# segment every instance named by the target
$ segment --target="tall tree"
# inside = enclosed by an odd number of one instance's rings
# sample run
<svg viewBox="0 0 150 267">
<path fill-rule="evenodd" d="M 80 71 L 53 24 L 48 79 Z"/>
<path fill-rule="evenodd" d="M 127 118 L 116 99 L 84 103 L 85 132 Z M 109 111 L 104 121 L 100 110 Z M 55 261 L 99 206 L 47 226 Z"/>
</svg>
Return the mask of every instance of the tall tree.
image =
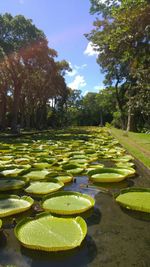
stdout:
<svg viewBox="0 0 150 267">
<path fill-rule="evenodd" d="M 150 21 L 150 6 L 149 1 L 143 0 L 139 0 L 105 1 L 91 0 L 92 7 L 91 8 L 91 12 L 95 12 L 103 16 L 95 21 L 95 29 L 86 37 L 94 43 L 99 51 L 98 62 L 105 74 L 106 80 L 105 78 L 106 85 L 115 84 L 116 92 L 116 97 L 121 115 L 122 122 L 122 126 L 125 127 L 125 116 L 124 118 L 125 111 L 122 102 L 122 95 L 124 100 L 128 98 L 128 117 L 127 130 L 136 130 L 135 119 L 137 109 L 135 103 L 137 98 L 139 102 L 139 95 L 149 89 L 148 85 L 149 81 L 148 75 L 150 63 L 150 47 L 149 45 L 150 29 L 149 25 Z M 143 90 L 140 90 L 142 86 Z"/>
<path fill-rule="evenodd" d="M 45 36 L 43 32 L 38 29 L 33 25 L 32 20 L 27 19 L 20 15 L 14 17 L 7 13 L 0 16 L 0 23 L 1 27 L 0 36 L 0 47 L 4 50 L 5 55 L 3 59 L 6 63 L 7 69 L 11 77 L 12 81 L 12 86 L 14 90 L 13 96 L 13 100 L 12 123 L 12 131 L 16 133 L 17 125 L 17 119 L 19 108 L 19 103 L 21 92 L 22 82 L 24 78 L 24 66 L 22 61 L 22 57 L 20 53 L 20 49 L 27 46 L 31 46 L 40 40 L 45 40 Z"/>
</svg>

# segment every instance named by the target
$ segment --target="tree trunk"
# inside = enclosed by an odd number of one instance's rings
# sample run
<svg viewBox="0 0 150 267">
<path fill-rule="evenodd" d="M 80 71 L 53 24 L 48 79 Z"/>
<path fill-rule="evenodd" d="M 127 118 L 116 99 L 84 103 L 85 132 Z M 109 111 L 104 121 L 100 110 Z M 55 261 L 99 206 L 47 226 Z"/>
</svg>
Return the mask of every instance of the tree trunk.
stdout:
<svg viewBox="0 0 150 267">
<path fill-rule="evenodd" d="M 130 131 L 136 132 L 137 130 L 135 116 L 132 106 L 131 97 L 129 99 L 129 105 L 128 114 L 127 129 L 126 130 L 127 132 Z"/>
<path fill-rule="evenodd" d="M 123 111 L 122 104 L 120 100 L 118 89 L 119 80 L 118 79 L 115 85 L 116 93 L 116 98 L 118 106 L 120 112 L 121 126 L 122 129 L 125 130 L 125 120 L 123 112 L 124 113 Z"/>
<path fill-rule="evenodd" d="M 5 90 L 1 93 L 0 98 L 0 130 L 5 130 L 6 126 L 6 107 L 7 101 L 6 92 Z"/>
<path fill-rule="evenodd" d="M 13 104 L 12 113 L 12 124 L 11 129 L 12 133 L 17 133 L 18 116 L 19 109 L 20 93 L 20 89 L 18 85 L 16 87 L 15 85 L 14 92 Z"/>
<path fill-rule="evenodd" d="M 30 114 L 28 113 L 26 113 L 26 128 L 29 129 L 30 129 Z"/>
<path fill-rule="evenodd" d="M 102 128 L 103 124 L 103 113 L 101 109 L 100 114 L 100 125 Z"/>
</svg>

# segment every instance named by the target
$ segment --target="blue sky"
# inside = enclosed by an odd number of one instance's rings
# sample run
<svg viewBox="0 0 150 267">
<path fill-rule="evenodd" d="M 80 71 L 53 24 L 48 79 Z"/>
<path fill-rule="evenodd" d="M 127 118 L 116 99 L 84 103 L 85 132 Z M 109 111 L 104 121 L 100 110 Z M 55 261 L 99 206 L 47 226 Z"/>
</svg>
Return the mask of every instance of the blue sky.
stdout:
<svg viewBox="0 0 150 267">
<path fill-rule="evenodd" d="M 94 16 L 89 14 L 90 6 L 90 0 L 2 0 L 0 3 L 0 13 L 4 13 L 7 12 L 13 15 L 21 14 L 28 18 L 32 19 L 34 24 L 40 29 L 43 30 L 49 42 L 49 46 L 55 49 L 58 53 L 58 60 L 66 59 L 69 62 L 73 70 L 72 72 L 65 76 L 68 86 L 74 89 L 78 89 L 82 90 L 83 95 L 90 91 L 91 92 L 97 92 L 104 87 L 102 82 L 104 78 L 96 61 L 96 55 L 93 50 L 88 41 L 84 36 L 84 33 L 89 33 L 92 28 L 93 28 L 92 24 L 94 20 Z"/>
</svg>

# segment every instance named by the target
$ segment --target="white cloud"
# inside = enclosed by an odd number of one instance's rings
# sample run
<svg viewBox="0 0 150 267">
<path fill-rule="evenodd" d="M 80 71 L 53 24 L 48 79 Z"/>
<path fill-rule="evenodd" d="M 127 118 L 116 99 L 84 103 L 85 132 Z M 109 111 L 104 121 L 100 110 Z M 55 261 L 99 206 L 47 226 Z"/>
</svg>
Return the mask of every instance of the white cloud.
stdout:
<svg viewBox="0 0 150 267">
<path fill-rule="evenodd" d="M 91 92 L 96 93 L 100 93 L 98 92 L 104 88 L 104 85 L 100 84 L 101 85 L 96 85 L 92 88 L 94 89 L 88 90 L 86 90 L 83 92 L 83 96 L 87 95 L 89 93 L 93 93 Z"/>
<path fill-rule="evenodd" d="M 91 56 L 95 56 L 96 54 L 96 57 L 99 53 L 100 52 L 94 50 L 97 48 L 92 42 L 91 42 L 89 42 L 84 52 L 85 55 Z"/>
<path fill-rule="evenodd" d="M 86 82 L 84 78 L 84 76 L 78 75 L 77 75 L 72 82 L 68 84 L 68 88 L 69 87 L 73 89 L 79 89 L 86 86 Z"/>
<path fill-rule="evenodd" d="M 104 88 L 104 85 L 102 84 L 98 84 L 100 85 L 96 85 L 93 87 L 95 92 L 96 90 L 98 92 Z"/>
<path fill-rule="evenodd" d="M 96 85 L 95 87 L 94 85 L 94 90 L 98 90 L 99 92 L 100 88 L 100 85 Z"/>
<path fill-rule="evenodd" d="M 76 75 L 77 74 L 77 70 L 76 69 L 72 69 L 72 71 L 70 72 L 67 71 L 66 74 L 67 76 L 72 77 Z"/>
<path fill-rule="evenodd" d="M 67 70 L 66 74 L 67 76 L 72 77 L 76 75 L 77 73 L 78 75 L 78 71 L 85 68 L 86 66 L 87 68 L 87 64 L 82 64 L 81 66 L 73 65 L 72 66 L 71 62 L 69 62 L 69 65 L 72 70 L 73 71 L 69 72 Z"/>
<path fill-rule="evenodd" d="M 84 91 L 83 96 L 87 95 L 89 92 L 89 90 L 85 90 L 87 91 Z"/>
<path fill-rule="evenodd" d="M 83 69 L 88 66 L 86 65 L 88 64 L 83 64 L 80 66 L 76 66 L 78 65 L 73 66 L 76 68 L 74 69 L 80 70 L 78 69 Z"/>
</svg>

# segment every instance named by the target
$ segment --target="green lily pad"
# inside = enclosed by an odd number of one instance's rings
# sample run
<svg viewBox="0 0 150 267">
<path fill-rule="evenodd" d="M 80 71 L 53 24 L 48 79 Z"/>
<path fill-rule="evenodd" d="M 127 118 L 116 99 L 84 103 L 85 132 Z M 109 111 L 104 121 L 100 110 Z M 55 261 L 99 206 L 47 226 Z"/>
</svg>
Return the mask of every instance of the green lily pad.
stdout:
<svg viewBox="0 0 150 267">
<path fill-rule="evenodd" d="M 69 175 L 59 175 L 61 176 L 57 176 L 53 178 L 56 179 L 64 183 L 64 184 L 67 183 L 68 183 L 73 181 L 73 177 Z"/>
<path fill-rule="evenodd" d="M 23 212 L 27 210 L 32 206 L 33 202 L 34 202 L 32 198 L 30 197 L 25 196 L 21 197 L 14 195 L 0 195 L 0 217 L 4 217 L 15 214 Z"/>
<path fill-rule="evenodd" d="M 57 181 L 54 180 L 56 179 L 52 179 L 55 181 L 51 182 L 35 182 L 31 183 L 31 185 L 25 189 L 25 192 L 32 194 L 38 195 L 42 195 L 50 193 L 58 190 L 62 188 L 65 185 L 61 182 Z"/>
<path fill-rule="evenodd" d="M 124 155 L 124 156 L 112 159 L 114 160 L 112 161 L 119 162 L 127 162 L 131 160 L 135 160 L 134 159 L 131 155 Z"/>
<path fill-rule="evenodd" d="M 34 163 L 33 166 L 34 168 L 41 169 L 41 170 L 44 169 L 50 168 L 51 166 L 49 163 L 45 162 L 37 162 L 39 163 Z"/>
<path fill-rule="evenodd" d="M 20 169 L 14 168 L 16 169 L 10 169 L 1 171 L 0 173 L 2 176 L 6 176 L 7 178 L 7 176 L 14 177 L 20 175 L 24 172 L 24 169 Z"/>
<path fill-rule="evenodd" d="M 127 168 L 134 167 L 134 163 L 132 162 L 119 162 L 115 164 L 117 167 L 121 168 L 125 168 L 126 169 Z"/>
<path fill-rule="evenodd" d="M 130 188 L 132 189 L 127 189 L 121 190 L 121 192 L 116 198 L 116 202 L 117 202 L 122 206 L 128 209 L 150 213 L 150 188 L 144 189 L 146 188 Z"/>
<path fill-rule="evenodd" d="M 35 219 L 29 218 L 24 219 L 20 222 L 19 222 L 15 228 L 15 234 L 17 238 L 21 243 L 24 246 L 28 248 L 33 249 L 45 251 L 60 251 L 69 250 L 80 246 L 87 233 L 87 226 L 85 221 L 81 217 L 71 218 L 63 218 L 55 217 L 49 214 L 43 213 L 44 214 L 37 215 Z"/>
<path fill-rule="evenodd" d="M 65 171 L 73 175 L 79 174 L 79 173 L 83 172 L 84 168 L 83 168 L 78 164 L 79 165 L 75 164 L 64 164 L 62 167 Z"/>
<path fill-rule="evenodd" d="M 50 195 L 44 198 L 43 197 L 42 205 L 43 209 L 51 212 L 57 214 L 63 214 L 67 215 L 74 214 L 78 214 L 86 211 L 93 207 L 95 203 L 94 199 L 88 195 L 75 192 L 66 191 L 64 192 L 57 192 Z"/>
<path fill-rule="evenodd" d="M 26 183 L 27 182 L 20 179 L 16 179 L 12 178 L 10 179 L 4 178 L 6 179 L 0 179 L 0 191 L 5 191 L 17 189 L 20 189 L 24 187 Z"/>
<path fill-rule="evenodd" d="M 27 164 L 31 161 L 27 158 L 18 158 L 14 160 L 15 163 L 21 165 Z"/>
<path fill-rule="evenodd" d="M 49 171 L 47 170 L 34 170 L 36 171 L 32 171 L 23 176 L 24 177 L 25 177 L 31 180 L 38 180 L 36 181 L 41 180 L 42 180 L 46 178 L 46 177 L 49 173 Z"/>
<path fill-rule="evenodd" d="M 94 182 L 105 182 L 103 183 L 110 182 L 119 182 L 123 180 L 127 177 L 129 173 L 127 173 L 123 172 L 123 168 L 122 170 L 115 168 L 117 169 L 113 168 L 99 168 L 94 170 L 93 170 L 89 172 L 89 175 L 91 175 L 90 180 Z"/>
<path fill-rule="evenodd" d="M 94 172 L 90 172 L 96 170 L 100 168 L 103 168 L 104 166 L 104 164 L 96 164 L 94 165 L 90 165 L 86 168 L 86 172 L 88 176 L 89 175 L 92 173 Z"/>
<path fill-rule="evenodd" d="M 130 167 L 125 167 L 124 165 L 124 168 L 120 167 L 121 168 L 116 168 L 117 171 L 122 172 L 122 174 L 126 175 L 126 177 L 130 177 L 134 175 L 136 172 L 134 168 Z"/>
</svg>

